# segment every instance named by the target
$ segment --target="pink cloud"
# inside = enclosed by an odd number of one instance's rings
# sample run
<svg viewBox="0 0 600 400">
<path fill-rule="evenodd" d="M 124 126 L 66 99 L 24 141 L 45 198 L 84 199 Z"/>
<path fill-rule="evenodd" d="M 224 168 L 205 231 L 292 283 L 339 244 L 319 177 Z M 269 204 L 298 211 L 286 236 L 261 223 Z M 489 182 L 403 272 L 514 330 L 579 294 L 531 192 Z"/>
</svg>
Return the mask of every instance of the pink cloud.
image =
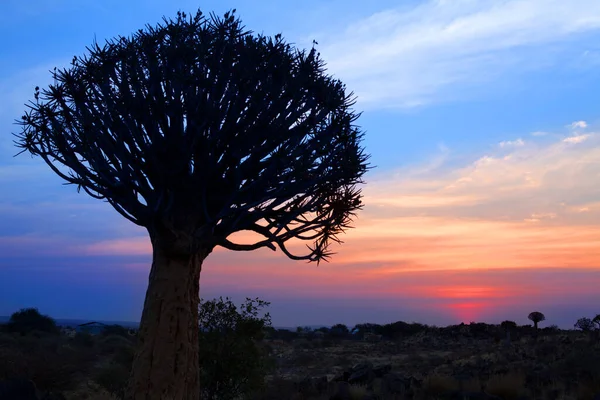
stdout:
<svg viewBox="0 0 600 400">
<path fill-rule="evenodd" d="M 130 256 L 141 255 L 152 255 L 152 249 L 149 237 L 145 236 L 145 237 L 140 236 L 138 237 L 134 237 L 115 240 L 101 241 L 82 247 L 81 250 L 85 255 L 126 255 Z"/>
</svg>

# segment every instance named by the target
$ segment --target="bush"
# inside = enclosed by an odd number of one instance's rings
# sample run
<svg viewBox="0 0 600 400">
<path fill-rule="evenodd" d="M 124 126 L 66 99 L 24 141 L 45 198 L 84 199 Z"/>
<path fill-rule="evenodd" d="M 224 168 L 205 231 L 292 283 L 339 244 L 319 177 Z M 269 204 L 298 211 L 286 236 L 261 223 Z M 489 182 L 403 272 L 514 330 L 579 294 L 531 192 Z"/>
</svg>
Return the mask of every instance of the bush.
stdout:
<svg viewBox="0 0 600 400">
<path fill-rule="evenodd" d="M 46 339 L 42 340 L 27 336 L 18 340 L 14 346 L 0 348 L 0 381 L 18 378 L 31 379 L 40 390 L 61 391 L 72 388 L 77 378 L 89 371 L 96 358 L 91 349 L 87 350 L 68 348 L 62 343 L 60 337 L 54 336 L 53 340 Z"/>
<path fill-rule="evenodd" d="M 128 329 L 120 325 L 112 324 L 114 325 L 108 325 L 104 327 L 101 333 L 102 336 L 120 336 L 128 338 L 130 337 Z"/>
<path fill-rule="evenodd" d="M 127 351 L 132 348 L 133 348 L 133 344 L 131 340 L 122 336 L 114 335 L 102 337 L 98 340 L 98 349 L 100 354 L 106 355 L 110 355 L 118 353 L 123 351 Z"/>
<path fill-rule="evenodd" d="M 575 328 L 579 329 L 584 332 L 588 332 L 594 329 L 594 325 L 595 325 L 591 318 L 584 317 L 579 319 L 578 319 L 576 323 L 574 325 Z"/>
<path fill-rule="evenodd" d="M 130 368 L 117 363 L 110 363 L 96 369 L 94 376 L 94 381 L 108 392 L 118 398 L 122 398 L 129 378 Z"/>
<path fill-rule="evenodd" d="M 60 332 L 54 320 L 48 316 L 40 314 L 36 308 L 25 308 L 12 314 L 6 327 L 9 332 L 17 332 L 23 334 L 30 333 L 36 331 L 57 334 Z"/>
<path fill-rule="evenodd" d="M 200 337 L 200 366 L 202 394 L 202 399 L 213 400 L 229 400 L 247 396 L 264 388 L 265 378 L 270 366 L 266 351 L 260 344 L 264 334 L 263 329 L 271 325 L 270 315 L 267 313 L 260 317 L 258 312 L 270 304 L 258 299 L 247 299 L 238 309 L 229 298 L 224 299 L 220 298 L 210 301 L 201 301 L 199 309 Z"/>
<path fill-rule="evenodd" d="M 343 338 L 348 337 L 348 336 L 350 332 L 349 328 L 346 325 L 342 324 L 337 324 L 333 326 L 332 326 L 329 332 L 330 336 L 334 338 Z"/>
<path fill-rule="evenodd" d="M 90 333 L 86 332 L 77 332 L 73 338 L 72 339 L 72 343 L 77 346 L 86 347 L 92 347 L 94 344 L 94 339 L 92 335 Z"/>
</svg>

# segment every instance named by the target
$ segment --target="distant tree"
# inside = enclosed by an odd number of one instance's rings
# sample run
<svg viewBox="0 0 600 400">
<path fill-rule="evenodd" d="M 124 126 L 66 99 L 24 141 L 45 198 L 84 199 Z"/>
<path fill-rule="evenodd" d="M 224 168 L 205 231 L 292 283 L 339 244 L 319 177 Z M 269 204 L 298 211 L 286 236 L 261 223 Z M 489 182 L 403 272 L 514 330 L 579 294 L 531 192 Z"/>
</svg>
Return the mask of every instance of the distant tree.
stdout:
<svg viewBox="0 0 600 400">
<path fill-rule="evenodd" d="M 588 332 L 593 330 L 595 325 L 592 319 L 585 317 L 581 318 L 580 317 L 574 325 L 575 328 L 579 329 L 584 332 Z"/>
<path fill-rule="evenodd" d="M 361 144 L 363 135 L 356 122 L 360 114 L 353 111 L 355 99 L 342 82 L 325 73 L 325 65 L 316 49 L 300 50 L 285 42 L 280 35 L 269 37 L 248 32 L 233 12 L 208 18 L 199 11 L 192 17 L 180 12 L 175 20 L 165 18 L 163 23 L 91 47 L 87 56 L 74 58 L 70 68 L 52 72 L 54 83 L 44 90 L 37 89 L 20 122 L 17 146 L 40 158 L 61 178 L 95 198 L 107 200 L 123 217 L 148 230 L 154 254 L 138 336 L 138 346 L 126 399 L 195 399 L 199 390 L 198 328 L 199 280 L 202 263 L 217 245 L 233 251 L 250 251 L 262 248 L 279 249 L 289 258 L 320 263 L 332 255 L 330 244 L 337 241 L 362 206 L 362 193 L 357 187 L 368 168 L 367 157 Z M 235 243 L 233 233 L 245 232 L 255 236 L 256 242 Z M 312 242 L 302 254 L 288 247 L 290 242 Z"/>
<path fill-rule="evenodd" d="M 314 335 L 315 330 L 312 328 L 308 326 L 303 326 L 305 327 L 298 327 L 297 330 L 297 334 L 302 337 L 306 338 L 311 339 L 315 336 Z"/>
<path fill-rule="evenodd" d="M 346 336 L 349 334 L 349 330 L 347 326 L 343 324 L 336 324 L 331 327 L 330 332 L 331 335 L 337 337 L 341 337 Z"/>
<path fill-rule="evenodd" d="M 592 321 L 595 325 L 597 330 L 600 330 L 600 314 L 597 314 L 592 320 Z"/>
<path fill-rule="evenodd" d="M 528 316 L 528 319 L 532 321 L 534 325 L 534 328 L 537 333 L 538 328 L 538 324 L 546 319 L 545 315 L 542 313 L 538 311 L 533 311 L 535 312 L 531 312 Z"/>
<path fill-rule="evenodd" d="M 299 336 L 297 332 L 286 329 L 272 329 L 271 339 L 283 340 L 290 341 L 295 339 Z"/>
<path fill-rule="evenodd" d="M 502 321 L 500 325 L 502 329 L 503 329 L 506 331 L 513 330 L 517 328 L 517 326 L 516 322 L 508 320 L 504 320 L 506 321 Z"/>
<path fill-rule="evenodd" d="M 500 325 L 502 329 L 506 332 L 506 342 L 507 346 L 510 343 L 511 339 L 511 332 L 515 331 L 517 327 L 517 326 L 516 322 L 508 320 L 504 320 L 506 321 L 502 321 Z"/>
<path fill-rule="evenodd" d="M 237 308 L 229 298 L 220 298 L 212 300 L 200 302 L 199 309 L 201 376 L 202 381 L 201 398 L 209 400 L 232 400 L 247 396 L 261 389 L 270 365 L 264 351 L 257 343 L 264 337 L 265 328 L 271 327 L 271 319 L 269 313 L 262 312 L 270 303 L 257 299 L 248 299 Z"/>
<path fill-rule="evenodd" d="M 18 332 L 23 334 L 36 331 L 51 333 L 58 333 L 59 329 L 56 324 L 55 320 L 50 317 L 40 313 L 37 308 L 24 308 L 12 314 L 7 325 L 7 330 L 10 332 Z"/>
</svg>

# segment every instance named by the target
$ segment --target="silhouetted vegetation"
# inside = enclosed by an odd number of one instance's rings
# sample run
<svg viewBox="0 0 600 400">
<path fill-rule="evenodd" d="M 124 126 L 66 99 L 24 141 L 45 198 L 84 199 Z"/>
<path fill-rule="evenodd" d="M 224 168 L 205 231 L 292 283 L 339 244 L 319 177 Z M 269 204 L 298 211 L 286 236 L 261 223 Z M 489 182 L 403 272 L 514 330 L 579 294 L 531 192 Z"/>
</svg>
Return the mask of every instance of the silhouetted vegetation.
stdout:
<svg viewBox="0 0 600 400">
<path fill-rule="evenodd" d="M 192 396 L 199 390 L 198 376 L 198 285 L 202 261 L 218 246 L 237 251 L 278 248 L 293 260 L 323 261 L 332 255 L 330 247 L 349 226 L 356 212 L 362 208 L 362 194 L 357 187 L 367 169 L 367 157 L 361 144 L 363 135 L 356 122 L 360 114 L 352 109 L 355 99 L 342 82 L 326 74 L 325 65 L 316 49 L 300 50 L 285 42 L 280 34 L 270 37 L 249 32 L 233 12 L 205 17 L 199 10 L 194 16 L 182 13 L 155 26 L 149 25 L 130 36 L 113 38 L 102 45 L 95 43 L 84 57 L 74 56 L 70 67 L 52 72 L 54 84 L 42 89 L 36 87 L 33 100 L 19 122 L 17 146 L 35 156 L 39 156 L 58 176 L 94 198 L 108 201 L 121 216 L 148 230 L 153 250 L 153 261 L 140 329 L 139 350 L 135 358 L 129 396 L 137 399 Z M 253 243 L 234 243 L 232 233 L 249 230 L 261 238 Z M 311 243 L 298 253 L 286 246 L 292 239 Z"/>
<path fill-rule="evenodd" d="M 585 317 L 578 319 L 576 323 L 575 322 L 574 327 L 583 331 L 586 332 L 592 331 L 594 329 L 595 325 L 592 320 L 592 319 Z"/>
<path fill-rule="evenodd" d="M 271 321 L 269 313 L 260 315 L 263 309 L 269 306 L 269 303 L 258 299 L 248 299 L 237 308 L 229 298 L 219 300 L 201 301 L 199 312 L 200 338 L 200 374 L 202 399 L 211 400 L 234 400 L 246 395 L 258 392 L 264 388 L 266 375 L 271 367 L 264 347 L 259 345 L 265 334 L 265 328 L 271 327 Z"/>
<path fill-rule="evenodd" d="M 532 321 L 534 324 L 534 329 L 538 330 L 538 326 L 539 322 L 541 322 L 545 320 L 545 315 L 542 313 L 538 311 L 533 311 L 535 312 L 531 312 L 528 316 L 528 319 Z"/>
<path fill-rule="evenodd" d="M 40 314 L 37 308 L 24 308 L 12 314 L 6 327 L 6 330 L 10 332 L 17 332 L 24 334 L 35 332 L 54 333 L 58 333 L 59 331 L 57 326 L 55 320 L 48 316 Z"/>
<path fill-rule="evenodd" d="M 113 324 L 114 325 L 108 325 L 104 327 L 101 334 L 104 336 L 111 336 L 111 335 L 127 337 L 130 336 L 129 331 L 128 329 L 122 326 Z"/>
<path fill-rule="evenodd" d="M 473 322 L 441 327 L 399 321 L 388 324 L 359 323 L 351 329 L 341 324 L 316 329 L 304 328 L 293 331 L 272 328 L 267 309 L 270 303 L 251 298 L 236 307 L 229 298 L 201 301 L 199 309 L 202 399 L 245 399 L 249 400 L 286 399 L 310 400 L 353 399 L 391 400 L 470 399 L 505 400 L 524 399 L 566 399 L 591 400 L 600 393 L 600 340 L 591 340 L 590 332 L 600 332 L 594 318 L 581 318 L 575 323 L 577 330 L 562 330 L 552 326 L 536 330 L 532 325 L 519 325 L 511 321 L 503 321 L 498 325 Z M 18 331 L 0 333 L 0 381 L 13 380 L 18 383 L 31 379 L 41 393 L 62 394 L 66 400 L 122 400 L 130 374 L 137 337 L 121 327 L 112 326 L 99 334 L 60 335 L 33 330 L 23 334 Z M 494 339 L 506 334 L 509 329 L 513 338 L 509 346 Z"/>
</svg>

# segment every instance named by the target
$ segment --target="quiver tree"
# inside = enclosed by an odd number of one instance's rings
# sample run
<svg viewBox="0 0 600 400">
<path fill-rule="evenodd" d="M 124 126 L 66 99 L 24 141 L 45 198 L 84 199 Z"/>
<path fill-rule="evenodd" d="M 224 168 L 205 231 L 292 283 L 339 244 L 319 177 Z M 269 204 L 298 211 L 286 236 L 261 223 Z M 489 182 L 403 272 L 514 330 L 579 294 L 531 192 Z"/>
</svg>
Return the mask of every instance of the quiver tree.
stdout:
<svg viewBox="0 0 600 400">
<path fill-rule="evenodd" d="M 536 338 L 538 334 L 538 323 L 545 320 L 545 315 L 542 313 L 538 311 L 533 311 L 535 312 L 531 312 L 528 316 L 528 319 L 532 321 L 534 325 L 535 335 Z"/>
<path fill-rule="evenodd" d="M 359 115 L 352 110 L 354 99 L 341 82 L 327 75 L 317 50 L 299 50 L 284 42 L 280 35 L 268 37 L 247 32 L 232 12 L 221 18 L 197 13 L 194 17 L 179 13 L 176 19 L 164 19 L 164 23 L 90 47 L 88 56 L 74 58 L 71 67 L 53 71 L 54 84 L 37 92 L 20 123 L 17 146 L 42 158 L 57 175 L 95 198 L 107 200 L 122 216 L 148 230 L 153 250 L 153 259 L 139 332 L 139 344 L 126 397 L 130 399 L 190 399 L 199 397 L 198 323 L 199 279 L 202 262 L 217 245 L 237 252 L 263 248 L 278 249 L 293 260 L 322 261 L 331 256 L 330 245 L 350 225 L 352 217 L 362 206 L 360 190 L 356 187 L 367 168 L 367 156 L 361 146 L 362 134 L 355 123 Z M 249 231 L 257 240 L 246 244 L 232 240 L 232 233 Z M 299 252 L 288 245 L 293 241 L 308 241 L 305 251 Z"/>
</svg>

